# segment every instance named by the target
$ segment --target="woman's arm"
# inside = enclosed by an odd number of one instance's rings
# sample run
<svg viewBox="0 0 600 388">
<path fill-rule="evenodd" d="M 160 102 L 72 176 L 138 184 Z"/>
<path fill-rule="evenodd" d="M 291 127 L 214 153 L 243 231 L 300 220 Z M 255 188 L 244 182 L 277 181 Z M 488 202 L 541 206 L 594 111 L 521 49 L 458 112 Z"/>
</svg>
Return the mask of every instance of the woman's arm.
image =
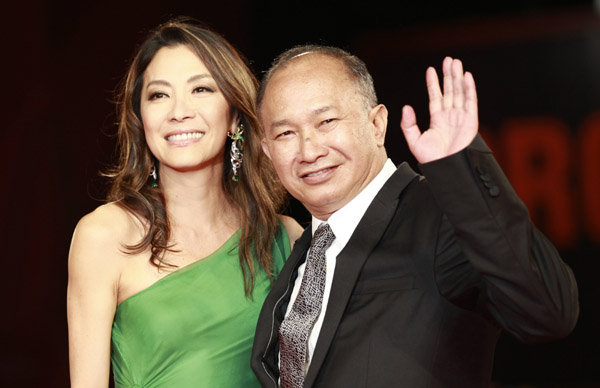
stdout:
<svg viewBox="0 0 600 388">
<path fill-rule="evenodd" d="M 111 332 L 113 320 L 116 308 L 121 256 L 117 220 L 110 215 L 116 211 L 105 206 L 86 216 L 79 221 L 74 233 L 69 254 L 68 267 L 67 313 L 69 332 L 69 349 L 71 388 L 109 387 Z"/>
</svg>

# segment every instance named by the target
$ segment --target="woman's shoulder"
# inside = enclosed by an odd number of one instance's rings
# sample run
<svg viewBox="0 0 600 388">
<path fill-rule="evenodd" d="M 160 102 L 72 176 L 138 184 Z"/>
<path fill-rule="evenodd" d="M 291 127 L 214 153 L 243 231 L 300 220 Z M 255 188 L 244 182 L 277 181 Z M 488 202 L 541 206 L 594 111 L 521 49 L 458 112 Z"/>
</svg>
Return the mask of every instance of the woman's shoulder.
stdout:
<svg viewBox="0 0 600 388">
<path fill-rule="evenodd" d="M 136 216 L 114 202 L 112 202 L 100 206 L 80 219 L 76 227 L 76 231 L 91 232 L 99 238 L 104 238 L 117 237 L 120 239 L 125 239 L 133 234 L 138 234 L 143 231 L 143 225 L 139 217 Z"/>
<path fill-rule="evenodd" d="M 71 288 L 86 295 L 103 295 L 115 303 L 122 271 L 126 262 L 127 254 L 124 247 L 139 242 L 139 231 L 141 227 L 141 223 L 124 209 L 114 203 L 110 203 L 100 206 L 81 218 L 74 230 L 70 248 L 68 261 L 69 283 Z"/>
<path fill-rule="evenodd" d="M 108 252 L 112 248 L 116 248 L 119 252 L 123 245 L 129 245 L 137 243 L 143 235 L 143 226 L 141 221 L 135 216 L 114 202 L 99 206 L 94 210 L 81 218 L 77 224 L 74 231 L 72 243 L 72 248 L 75 246 L 81 246 L 85 249 L 94 249 L 103 248 Z"/>
<path fill-rule="evenodd" d="M 287 232 L 290 243 L 290 248 L 292 248 L 296 240 L 301 236 L 304 231 L 302 227 L 294 218 L 284 215 L 279 215 L 279 219 L 280 218 Z"/>
</svg>

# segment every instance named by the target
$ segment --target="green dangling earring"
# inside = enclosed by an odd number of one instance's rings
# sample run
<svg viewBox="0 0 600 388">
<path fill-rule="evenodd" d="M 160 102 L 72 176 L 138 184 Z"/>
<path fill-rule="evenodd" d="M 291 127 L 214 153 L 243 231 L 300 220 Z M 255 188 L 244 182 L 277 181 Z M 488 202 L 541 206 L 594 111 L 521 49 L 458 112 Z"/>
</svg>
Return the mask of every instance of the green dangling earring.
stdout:
<svg viewBox="0 0 600 388">
<path fill-rule="evenodd" d="M 156 165 L 155 167 L 154 163 L 149 174 L 152 179 L 151 185 L 153 188 L 157 188 L 158 186 L 158 179 Z"/>
<path fill-rule="evenodd" d="M 236 133 L 228 132 L 228 136 L 232 139 L 230 152 L 231 162 L 233 174 L 232 180 L 239 181 L 238 170 L 240 168 L 243 161 L 243 154 L 244 142 L 243 133 L 244 127 L 242 123 L 240 123 L 237 128 Z"/>
</svg>

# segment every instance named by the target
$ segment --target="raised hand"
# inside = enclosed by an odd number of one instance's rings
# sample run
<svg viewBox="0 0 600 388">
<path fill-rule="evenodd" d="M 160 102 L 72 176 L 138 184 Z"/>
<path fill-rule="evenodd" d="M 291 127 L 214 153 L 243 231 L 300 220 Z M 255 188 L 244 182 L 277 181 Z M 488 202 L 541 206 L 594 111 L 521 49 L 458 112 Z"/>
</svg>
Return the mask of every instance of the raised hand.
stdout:
<svg viewBox="0 0 600 388">
<path fill-rule="evenodd" d="M 403 107 L 402 114 L 401 127 L 410 149 L 418 162 L 422 164 L 446 157 L 462 150 L 468 146 L 476 136 L 478 129 L 477 96 L 474 79 L 470 72 L 464 73 L 462 64 L 460 60 L 447 57 L 443 61 L 442 67 L 443 73 L 443 95 L 441 91 L 438 77 L 434 68 L 429 67 L 426 72 L 426 82 L 429 96 L 430 128 L 422 133 L 417 125 L 416 116 L 413 108 L 407 105 Z"/>
</svg>

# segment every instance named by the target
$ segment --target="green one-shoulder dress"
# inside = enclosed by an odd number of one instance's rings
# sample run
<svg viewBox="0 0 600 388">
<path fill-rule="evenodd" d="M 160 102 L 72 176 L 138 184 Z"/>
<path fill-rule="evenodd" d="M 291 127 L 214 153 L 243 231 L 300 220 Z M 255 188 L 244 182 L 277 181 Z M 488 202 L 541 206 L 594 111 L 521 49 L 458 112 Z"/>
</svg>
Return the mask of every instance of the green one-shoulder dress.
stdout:
<svg viewBox="0 0 600 388">
<path fill-rule="evenodd" d="M 189 388 L 207 387 L 242 388 L 260 386 L 250 367 L 251 351 L 256 324 L 262 304 L 270 288 L 270 281 L 261 270 L 255 279 L 253 299 L 249 300 L 245 295 L 237 247 L 240 236 L 239 229 L 224 245 L 207 257 L 177 270 L 161 279 L 146 289 L 125 300 L 117 307 L 112 330 L 111 358 L 116 388 L 133 387 Z M 273 245 L 274 267 L 278 274 L 289 253 L 289 238 L 282 224 L 279 233 Z"/>
</svg>

